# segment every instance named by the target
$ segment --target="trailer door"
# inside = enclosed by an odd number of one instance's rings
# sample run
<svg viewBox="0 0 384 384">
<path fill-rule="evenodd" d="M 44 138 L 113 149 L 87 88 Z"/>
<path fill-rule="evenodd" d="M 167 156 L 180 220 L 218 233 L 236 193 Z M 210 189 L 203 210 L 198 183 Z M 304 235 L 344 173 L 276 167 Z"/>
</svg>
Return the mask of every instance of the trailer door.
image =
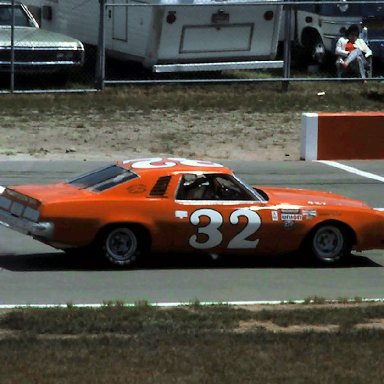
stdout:
<svg viewBox="0 0 384 384">
<path fill-rule="evenodd" d="M 128 6 L 122 5 L 114 5 L 112 8 L 112 39 L 126 42 L 128 39 Z M 114 3 L 122 4 L 124 3 L 128 4 L 128 0 L 120 0 L 118 1 L 114 0 Z"/>
</svg>

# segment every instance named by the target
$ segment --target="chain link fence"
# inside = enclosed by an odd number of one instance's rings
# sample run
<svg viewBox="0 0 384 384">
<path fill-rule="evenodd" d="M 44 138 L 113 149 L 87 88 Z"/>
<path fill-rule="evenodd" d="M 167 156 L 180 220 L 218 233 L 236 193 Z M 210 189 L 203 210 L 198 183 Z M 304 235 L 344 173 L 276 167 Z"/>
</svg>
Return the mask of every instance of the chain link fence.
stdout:
<svg viewBox="0 0 384 384">
<path fill-rule="evenodd" d="M 384 7 L 380 1 L 270 1 L 230 0 L 220 2 L 208 0 L 163 0 L 143 2 L 134 0 L 67 0 L 63 2 L 48 0 L 26 0 L 26 5 L 13 1 L 0 3 L 0 92 L 69 92 L 102 90 L 106 86 L 127 84 L 242 82 L 281 82 L 285 89 L 291 81 L 340 81 L 336 71 L 334 51 L 337 40 L 351 24 L 358 24 L 373 52 L 373 71 L 368 74 L 368 80 L 381 80 L 384 74 Z M 357 78 L 346 75 L 340 80 L 353 81 Z"/>
</svg>

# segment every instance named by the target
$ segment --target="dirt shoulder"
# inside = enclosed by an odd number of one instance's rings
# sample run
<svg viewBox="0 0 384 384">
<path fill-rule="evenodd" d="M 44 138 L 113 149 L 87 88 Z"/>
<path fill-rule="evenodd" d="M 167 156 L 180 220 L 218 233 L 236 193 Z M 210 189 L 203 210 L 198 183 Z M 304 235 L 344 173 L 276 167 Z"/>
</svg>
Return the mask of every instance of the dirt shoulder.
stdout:
<svg viewBox="0 0 384 384">
<path fill-rule="evenodd" d="M 380 83 L 369 83 L 365 88 L 359 83 L 304 83 L 292 84 L 287 92 L 282 92 L 280 84 L 238 84 L 171 86 L 128 87 L 110 88 L 98 93 L 90 93 L 27 95 L 2 95 L 0 106 L 2 118 L 0 124 L 0 158 L 83 159 L 120 159 L 130 157 L 169 155 L 197 158 L 243 160 L 298 160 L 300 155 L 301 113 L 306 112 L 383 111 L 384 94 Z"/>
<path fill-rule="evenodd" d="M 103 158 L 120 159 L 130 157 L 161 155 L 172 155 L 195 158 L 243 160 L 298 160 L 300 148 L 300 113 L 271 113 L 249 112 L 239 110 L 224 112 L 208 109 L 203 113 L 191 110 L 186 111 L 152 110 L 150 112 L 127 108 L 117 111 L 115 115 L 101 113 L 92 109 L 86 114 L 74 111 L 70 114 L 46 114 L 42 117 L 32 111 L 31 118 L 25 119 L 12 115 L 4 116 L 0 129 L 2 140 L 0 151 L 1 158 L 16 159 L 30 157 L 42 159 L 98 159 Z"/>
</svg>

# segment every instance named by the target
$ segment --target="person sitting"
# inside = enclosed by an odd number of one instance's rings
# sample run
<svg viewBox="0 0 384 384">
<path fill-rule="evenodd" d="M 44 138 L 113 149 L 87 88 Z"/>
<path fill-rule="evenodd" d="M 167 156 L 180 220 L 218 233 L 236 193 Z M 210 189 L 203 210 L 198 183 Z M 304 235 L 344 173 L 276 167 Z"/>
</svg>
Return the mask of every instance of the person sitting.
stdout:
<svg viewBox="0 0 384 384">
<path fill-rule="evenodd" d="M 372 52 L 371 50 L 363 39 L 359 38 L 359 27 L 356 25 L 351 25 L 346 32 L 344 36 L 339 39 L 336 45 L 335 53 L 338 57 L 336 63 L 338 71 L 338 76 L 341 77 L 342 71 L 350 70 L 352 72 L 358 74 L 366 84 L 366 73 L 370 68 L 371 64 Z"/>
</svg>

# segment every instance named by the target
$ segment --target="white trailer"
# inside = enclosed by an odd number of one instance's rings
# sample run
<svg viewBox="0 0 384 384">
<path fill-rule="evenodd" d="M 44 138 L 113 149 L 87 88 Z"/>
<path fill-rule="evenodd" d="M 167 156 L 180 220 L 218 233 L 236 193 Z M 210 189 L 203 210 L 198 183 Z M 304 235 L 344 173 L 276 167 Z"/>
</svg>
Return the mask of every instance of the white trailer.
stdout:
<svg viewBox="0 0 384 384">
<path fill-rule="evenodd" d="M 222 2 L 211 0 L 108 0 L 105 5 L 104 29 L 105 33 L 105 46 L 107 55 L 120 59 L 139 62 L 157 72 L 205 71 L 210 70 L 272 68 L 283 68 L 283 61 L 275 60 L 282 16 L 282 6 L 275 0 L 229 0 Z M 99 39 L 99 27 L 100 9 L 98 0 L 26 0 L 26 3 L 45 29 L 70 35 L 89 45 L 97 46 Z"/>
</svg>

